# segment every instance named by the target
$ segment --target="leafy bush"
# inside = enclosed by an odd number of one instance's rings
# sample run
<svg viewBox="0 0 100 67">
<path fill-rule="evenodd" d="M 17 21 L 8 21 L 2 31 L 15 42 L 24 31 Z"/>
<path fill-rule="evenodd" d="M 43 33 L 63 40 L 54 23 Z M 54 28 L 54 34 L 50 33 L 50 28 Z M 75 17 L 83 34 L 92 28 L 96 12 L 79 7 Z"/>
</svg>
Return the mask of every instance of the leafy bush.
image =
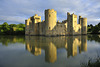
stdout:
<svg viewBox="0 0 100 67">
<path fill-rule="evenodd" d="M 0 34 L 5 34 L 9 35 L 7 34 L 12 35 L 17 35 L 15 34 L 20 35 L 24 35 L 25 33 L 25 24 L 19 23 L 21 24 L 9 24 L 9 26 L 7 22 L 5 22 L 1 25 L 0 26 Z"/>
</svg>

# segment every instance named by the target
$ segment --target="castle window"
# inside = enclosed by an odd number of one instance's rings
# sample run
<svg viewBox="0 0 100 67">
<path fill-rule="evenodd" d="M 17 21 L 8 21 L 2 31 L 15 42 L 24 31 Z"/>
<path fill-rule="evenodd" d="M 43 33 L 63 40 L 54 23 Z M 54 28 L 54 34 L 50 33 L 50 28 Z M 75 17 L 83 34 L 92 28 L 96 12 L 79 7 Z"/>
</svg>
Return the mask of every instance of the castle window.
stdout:
<svg viewBox="0 0 100 67">
<path fill-rule="evenodd" d="M 49 29 L 50 31 L 50 26 Z"/>
<path fill-rule="evenodd" d="M 79 31 L 80 33 L 80 28 Z"/>
<path fill-rule="evenodd" d="M 39 24 L 38 22 L 38 26 L 39 28 Z"/>
<path fill-rule="evenodd" d="M 51 15 L 48 16 L 51 17 Z"/>
</svg>

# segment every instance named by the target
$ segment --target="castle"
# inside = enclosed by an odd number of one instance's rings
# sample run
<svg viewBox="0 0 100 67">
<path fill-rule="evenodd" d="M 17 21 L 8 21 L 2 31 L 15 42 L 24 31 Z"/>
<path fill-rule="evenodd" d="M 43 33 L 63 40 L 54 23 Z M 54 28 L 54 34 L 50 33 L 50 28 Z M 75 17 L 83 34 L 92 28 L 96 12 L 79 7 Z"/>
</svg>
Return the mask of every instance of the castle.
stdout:
<svg viewBox="0 0 100 67">
<path fill-rule="evenodd" d="M 39 35 L 52 36 L 67 35 L 80 35 L 87 34 L 87 18 L 81 18 L 83 17 L 79 16 L 78 24 L 77 21 L 77 15 L 73 14 L 75 13 L 71 14 L 68 12 L 67 15 L 67 19 L 61 22 L 57 21 L 57 12 L 53 9 L 49 10 L 51 9 L 46 9 L 48 10 L 45 10 L 45 21 L 43 20 L 42 22 L 41 20 L 41 16 L 38 16 L 36 13 L 35 16 L 30 17 L 29 19 L 25 20 L 25 35 Z"/>
</svg>

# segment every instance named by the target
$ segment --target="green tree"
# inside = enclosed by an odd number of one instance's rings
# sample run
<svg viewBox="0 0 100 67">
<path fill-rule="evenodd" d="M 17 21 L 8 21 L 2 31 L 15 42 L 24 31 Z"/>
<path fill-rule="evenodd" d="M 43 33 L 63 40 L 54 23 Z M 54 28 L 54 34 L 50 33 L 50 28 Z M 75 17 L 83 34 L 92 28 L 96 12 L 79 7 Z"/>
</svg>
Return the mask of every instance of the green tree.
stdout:
<svg viewBox="0 0 100 67">
<path fill-rule="evenodd" d="M 26 27 L 24 26 L 26 25 L 21 23 L 16 26 L 19 28 L 21 28 Z"/>
<path fill-rule="evenodd" d="M 10 34 L 15 34 L 15 29 L 17 25 L 15 24 L 10 24 L 9 26 L 10 30 Z"/>
<path fill-rule="evenodd" d="M 100 30 L 100 21 L 98 24 L 99 32 Z"/>
<path fill-rule="evenodd" d="M 1 25 L 0 26 L 0 34 L 12 34 L 10 35 L 15 34 L 24 35 L 25 33 L 25 24 L 22 24 L 22 23 L 15 25 L 17 24 L 10 24 L 9 26 L 7 22 L 5 22 Z"/>
<path fill-rule="evenodd" d="M 90 27 L 90 25 L 87 26 Z"/>
<path fill-rule="evenodd" d="M 92 33 L 99 33 L 99 29 L 98 25 L 97 25 L 93 27 Z"/>
<path fill-rule="evenodd" d="M 17 25 L 16 33 L 17 32 L 19 34 L 25 34 L 25 24 L 20 23 L 20 24 Z"/>
<path fill-rule="evenodd" d="M 7 22 L 4 22 L 2 25 L 2 29 L 5 34 L 8 34 L 10 29 L 9 26 Z"/>
<path fill-rule="evenodd" d="M 98 24 L 98 27 L 100 27 L 100 21 Z"/>
<path fill-rule="evenodd" d="M 90 24 L 90 27 L 93 28 L 93 26 L 94 25 Z"/>
</svg>

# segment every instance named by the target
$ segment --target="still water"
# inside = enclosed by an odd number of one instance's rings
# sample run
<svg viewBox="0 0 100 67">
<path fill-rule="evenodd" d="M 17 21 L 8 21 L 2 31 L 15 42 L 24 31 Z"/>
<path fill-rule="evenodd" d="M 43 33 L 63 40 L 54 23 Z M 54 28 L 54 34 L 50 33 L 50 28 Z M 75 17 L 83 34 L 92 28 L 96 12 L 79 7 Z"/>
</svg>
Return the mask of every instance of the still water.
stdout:
<svg viewBox="0 0 100 67">
<path fill-rule="evenodd" d="M 100 35 L 87 35 L 82 36 L 67 36 L 51 37 L 35 36 L 0 36 L 0 67 L 81 67 L 82 63 L 87 63 L 89 59 L 90 58 L 94 58 L 100 55 Z"/>
</svg>

